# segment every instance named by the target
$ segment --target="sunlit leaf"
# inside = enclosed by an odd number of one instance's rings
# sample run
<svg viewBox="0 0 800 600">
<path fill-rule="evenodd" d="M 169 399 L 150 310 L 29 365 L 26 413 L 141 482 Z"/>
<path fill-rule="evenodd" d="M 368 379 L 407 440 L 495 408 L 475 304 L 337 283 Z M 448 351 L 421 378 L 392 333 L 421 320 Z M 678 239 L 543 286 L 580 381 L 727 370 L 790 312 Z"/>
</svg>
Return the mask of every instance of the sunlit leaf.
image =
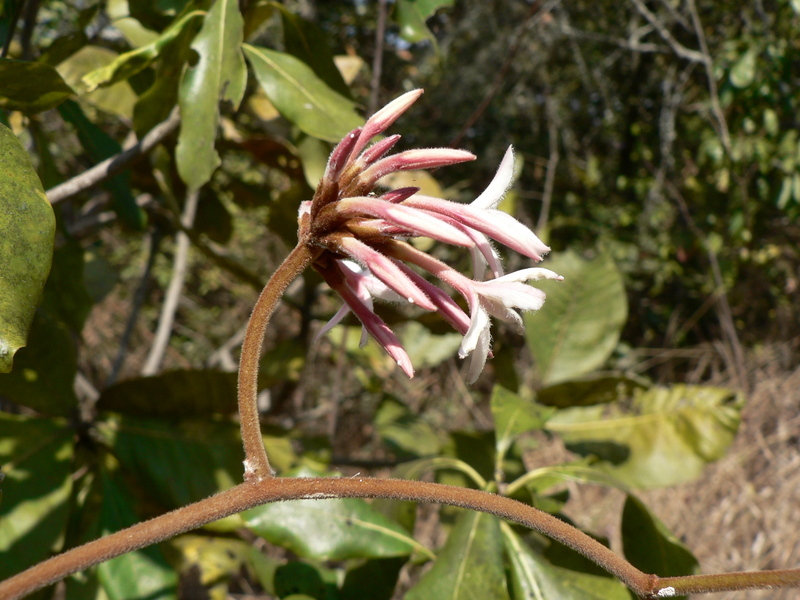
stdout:
<svg viewBox="0 0 800 600">
<path fill-rule="evenodd" d="M 221 161 L 214 147 L 219 119 L 219 103 L 224 100 L 237 109 L 244 94 L 247 78 L 246 67 L 241 51 L 243 37 L 243 21 L 236 0 L 216 0 L 206 17 L 201 29 L 195 38 L 192 47 L 200 57 L 197 64 L 184 72 L 179 91 L 182 122 L 176 153 L 177 167 L 182 179 L 192 188 L 199 188 L 210 180 L 212 174 Z"/>
<path fill-rule="evenodd" d="M 311 188 L 315 188 L 321 179 L 326 167 L 331 148 L 327 142 L 311 136 L 301 133 L 295 143 L 295 147 L 302 163 L 303 173 L 308 184 Z"/>
<path fill-rule="evenodd" d="M 549 258 L 547 266 L 566 278 L 563 282 L 542 281 L 536 284 L 548 295 L 543 310 L 525 315 L 525 337 L 535 359 L 540 382 L 546 386 L 581 376 L 603 365 L 616 346 L 627 315 L 627 303 L 621 274 L 610 257 L 603 254 L 588 262 L 571 251 Z"/>
<path fill-rule="evenodd" d="M 509 598 L 503 562 L 503 545 L 499 520 L 494 516 L 471 511 L 464 511 L 459 516 L 433 566 L 407 594 L 405 600 L 471 600 L 475 599 L 490 600 L 504 600 Z"/>
<path fill-rule="evenodd" d="M 99 87 L 105 87 L 128 78 L 148 67 L 153 61 L 157 59 L 164 48 L 178 39 L 185 29 L 196 31 L 206 14 L 200 11 L 193 11 L 180 18 L 163 32 L 155 41 L 142 47 L 120 55 L 109 64 L 86 74 L 82 79 L 89 93 Z"/>
<path fill-rule="evenodd" d="M 303 500 L 267 504 L 242 513 L 247 527 L 268 541 L 286 548 L 301 557 L 331 560 L 343 560 L 349 558 L 377 558 L 408 555 L 419 545 L 401 526 L 373 508 L 363 499 L 335 499 Z"/>
<path fill-rule="evenodd" d="M 363 120 L 355 113 L 352 102 L 337 93 L 326 85 L 314 72 L 310 67 L 290 54 L 244 44 L 243 49 L 262 88 L 281 115 L 308 135 L 332 142 L 338 141 L 348 132 L 354 128 L 363 124 Z"/>
<path fill-rule="evenodd" d="M 431 16 L 441 7 L 449 7 L 454 5 L 454 0 L 398 0 L 396 19 L 400 28 L 400 35 L 408 41 L 414 43 L 428 39 L 434 41 L 436 40 L 424 22 Z"/>
<path fill-rule="evenodd" d="M 62 78 L 55 68 L 41 62 L 35 62 L 6 59 L 0 59 L 0 107 L 9 110 L 18 110 L 28 113 L 35 113 L 55 107 L 74 94 L 73 90 Z"/>
<path fill-rule="evenodd" d="M 673 485 L 690 480 L 700 475 L 705 465 L 722 457 L 733 440 L 739 424 L 743 399 L 730 389 L 705 386 L 676 385 L 669 388 L 655 388 L 634 394 L 631 411 L 624 411 L 615 405 L 573 408 L 560 411 L 547 423 L 546 428 L 562 437 L 571 450 L 584 454 L 594 454 L 608 461 L 598 466 L 627 485 L 634 487 L 649 487 Z"/>
<path fill-rule="evenodd" d="M 627 559 L 636 567 L 644 572 L 666 577 L 688 575 L 696 573 L 699 567 L 698 561 L 687 547 L 677 539 L 655 515 L 636 497 L 629 494 L 626 499 L 622 514 L 621 529 L 623 550 Z"/>
<path fill-rule="evenodd" d="M 104 47 L 88 44 L 56 66 L 57 70 L 68 84 L 77 92 L 81 99 L 98 108 L 108 113 L 128 118 L 132 116 L 136 95 L 127 81 L 121 81 L 111 86 L 89 92 L 87 86 L 81 79 L 91 71 L 104 67 L 114 61 L 118 57 L 117 53 Z"/>
<path fill-rule="evenodd" d="M 181 78 L 184 68 L 194 51 L 190 47 L 191 43 L 202 24 L 202 20 L 193 19 L 187 26 L 183 27 L 175 38 L 160 50 L 158 59 L 155 65 L 155 75 L 153 84 L 142 94 L 134 107 L 134 129 L 140 138 L 156 125 L 166 119 L 178 101 L 178 94 Z"/>
<path fill-rule="evenodd" d="M 3 483 L 3 500 L 0 504 L 0 573 L 0 580 L 8 577 L 48 557 L 61 543 L 69 512 L 68 501 L 72 484 L 71 471 L 73 451 L 72 438 L 74 433 L 63 421 L 19 416 L 0 413 L 0 470 L 5 476 Z"/>
<path fill-rule="evenodd" d="M 165 543 L 170 550 L 167 554 L 172 557 L 171 561 L 181 573 L 191 572 L 191 576 L 204 587 L 211 588 L 208 593 L 212 597 L 227 593 L 229 579 L 239 574 L 248 564 L 253 554 L 253 548 L 249 543 L 238 539 L 229 539 L 217 536 L 210 536 L 186 534 Z"/>
<path fill-rule="evenodd" d="M 311 22 L 288 10 L 284 5 L 273 1 L 274 6 L 280 10 L 284 37 L 284 50 L 309 66 L 322 81 L 333 90 L 345 97 L 350 97 L 350 92 L 334 62 L 332 53 L 327 43 L 326 33 L 315 23 Z"/>
<path fill-rule="evenodd" d="M 751 48 L 741 56 L 731 69 L 730 76 L 730 80 L 733 85 L 739 88 L 743 88 L 747 87 L 754 81 L 756 73 L 756 65 L 758 53 L 757 48 Z"/>
<path fill-rule="evenodd" d="M 503 541 L 510 564 L 509 577 L 513 598 L 521 600 L 629 600 L 630 596 L 625 586 L 615 579 L 574 571 L 553 565 L 524 542 L 505 522 L 501 524 Z"/>
<path fill-rule="evenodd" d="M 492 392 L 491 401 L 491 410 L 495 423 L 495 432 L 497 453 L 501 460 L 516 438 L 522 433 L 534 430 L 541 429 L 553 411 L 534 402 L 524 399 L 501 386 L 495 385 Z"/>
<path fill-rule="evenodd" d="M 55 227 L 53 212 L 37 175 L 26 152 L 10 129 L 0 124 L 0 257 L 0 365 L 0 374 L 11 371 L 14 356 L 18 349 L 25 345 L 28 330 L 50 269 Z"/>
<path fill-rule="evenodd" d="M 541 467 L 533 469 L 509 484 L 506 490 L 506 495 L 513 495 L 515 491 L 524 486 L 533 492 L 542 493 L 559 484 L 569 481 L 618 488 L 624 488 L 623 484 L 608 474 L 591 467 L 589 460 L 584 459 L 580 462 Z"/>
</svg>

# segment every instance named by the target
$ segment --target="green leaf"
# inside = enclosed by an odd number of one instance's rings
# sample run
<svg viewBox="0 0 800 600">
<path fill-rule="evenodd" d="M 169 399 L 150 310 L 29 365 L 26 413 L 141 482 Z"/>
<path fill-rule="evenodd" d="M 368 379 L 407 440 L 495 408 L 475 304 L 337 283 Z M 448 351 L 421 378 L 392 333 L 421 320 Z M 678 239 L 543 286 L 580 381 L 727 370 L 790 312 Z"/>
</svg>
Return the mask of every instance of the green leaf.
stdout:
<svg viewBox="0 0 800 600">
<path fill-rule="evenodd" d="M 608 403 L 631 396 L 636 389 L 644 389 L 643 382 L 621 375 L 602 373 L 594 373 L 577 380 L 572 380 L 546 387 L 537 392 L 537 401 L 543 405 L 564 408 Z"/>
<path fill-rule="evenodd" d="M 19 110 L 29 114 L 39 112 L 53 108 L 74 94 L 73 90 L 63 79 L 54 67 L 40 62 L 34 62 L 5 59 L 0 59 L 0 108 L 8 110 Z"/>
<path fill-rule="evenodd" d="M 72 331 L 60 320 L 47 311 L 37 311 L 30 332 L 27 346 L 19 351 L 15 360 L 15 367 L 10 374 L 0 374 L 0 394 L 16 403 L 47 415 L 64 416 L 71 416 L 77 407 L 78 401 L 74 391 L 74 382 L 77 369 L 77 356 L 75 350 Z"/>
<path fill-rule="evenodd" d="M 193 31 L 201 24 L 206 13 L 199 11 L 194 11 L 185 15 L 173 23 L 153 42 L 135 50 L 120 55 L 109 64 L 86 74 L 82 79 L 89 92 L 101 87 L 106 87 L 115 83 L 129 78 L 145 69 L 156 60 L 164 49 L 181 37 L 185 29 Z"/>
<path fill-rule="evenodd" d="M 406 350 L 415 368 L 419 369 L 435 367 L 454 356 L 461 343 L 463 336 L 458 333 L 448 333 L 440 335 L 434 334 L 421 324 L 415 321 L 410 321 L 402 327 L 400 334 L 401 343 Z"/>
<path fill-rule="evenodd" d="M 475 599 L 488 600 L 504 600 L 509 598 L 503 564 L 503 548 L 499 520 L 494 516 L 471 511 L 464 511 L 459 516 L 446 542 L 433 566 L 407 594 L 405 600 L 471 600 Z"/>
<path fill-rule="evenodd" d="M 737 62 L 732 68 L 730 74 L 730 80 L 733 86 L 740 88 L 745 88 L 752 84 L 755 78 L 756 72 L 756 65 L 758 53 L 756 48 L 751 48 L 741 56 Z"/>
<path fill-rule="evenodd" d="M 218 536 L 187 534 L 167 541 L 165 553 L 180 572 L 207 588 L 208 597 L 212 598 L 227 595 L 230 577 L 239 575 L 258 551 L 247 542 L 237 539 L 228 539 Z M 263 554 L 265 560 L 258 563 L 263 567 L 269 559 Z M 224 588 L 225 595 L 220 592 L 220 588 Z M 183 597 L 187 596 L 185 591 Z"/>
<path fill-rule="evenodd" d="M 450 7 L 454 5 L 454 0 L 398 0 L 396 20 L 400 28 L 400 34 L 407 41 L 414 43 L 429 39 L 435 43 L 435 38 L 426 25 L 426 20 L 442 7 Z"/>
<path fill-rule="evenodd" d="M 176 508 L 197 501 L 234 485 L 242 479 L 242 448 L 238 426 L 231 422 L 187 419 L 178 421 L 110 416 L 98 423 L 97 428 L 105 443 L 110 447 L 121 464 L 149 495 L 167 509 Z M 265 444 L 273 466 L 279 470 L 287 470 L 296 461 L 288 439 L 276 436 L 265 436 Z M 242 522 L 237 517 L 215 524 L 216 529 L 226 530 Z"/>
<path fill-rule="evenodd" d="M 97 568 L 98 578 L 105 592 L 110 600 L 137 600 L 143 598 L 150 600 L 172 600 L 177 598 L 178 575 L 168 564 L 158 546 L 150 546 L 143 549 L 131 552 L 99 564 Z M 118 475 L 103 470 L 101 476 L 102 480 L 103 502 L 100 517 L 100 527 L 103 534 L 114 532 L 135 524 L 141 520 L 136 513 L 130 493 L 124 485 Z"/>
<path fill-rule="evenodd" d="M 743 399 L 730 389 L 706 386 L 676 385 L 670 388 L 655 388 L 634 394 L 631 410 L 623 410 L 616 406 L 608 407 L 608 414 L 604 415 L 604 406 L 566 409 L 557 413 L 546 425 L 546 429 L 560 435 L 571 450 L 612 460 L 615 464 L 605 463 L 597 466 L 631 487 L 652 487 L 673 485 L 693 479 L 701 474 L 705 464 L 723 456 L 732 441 L 738 428 Z"/>
<path fill-rule="evenodd" d="M 624 485 L 611 476 L 590 466 L 590 462 L 585 459 L 573 464 L 564 464 L 537 468 L 528 472 L 509 484 L 505 493 L 510 496 L 523 487 L 528 488 L 532 493 L 541 494 L 547 491 L 554 486 L 569 481 L 607 486 L 624 490 Z"/>
<path fill-rule="evenodd" d="M 497 459 L 499 464 L 516 438 L 524 432 L 541 429 L 554 411 L 534 402 L 526 400 L 501 386 L 495 385 L 493 389 L 490 404 L 495 423 L 495 432 Z"/>
<path fill-rule="evenodd" d="M 424 473 L 432 471 L 449 470 L 455 471 L 467 476 L 477 487 L 482 489 L 487 486 L 487 481 L 468 463 L 458 459 L 444 456 L 429 458 L 425 458 L 413 461 L 403 463 L 396 468 L 395 475 L 400 478 L 407 479 L 419 479 Z"/>
<path fill-rule="evenodd" d="M 247 527 L 271 543 L 287 548 L 301 557 L 330 560 L 342 560 L 352 558 L 382 558 L 408 555 L 420 546 L 401 526 L 373 508 L 364 499 L 338 499 L 324 500 L 300 500 L 267 504 L 242 513 Z"/>
<path fill-rule="evenodd" d="M 339 595 L 341 600 L 363 600 L 368 593 L 369 600 L 391 600 L 396 586 L 401 569 L 406 562 L 406 558 L 388 558 L 386 559 L 377 559 L 364 561 L 358 565 L 347 570 Z"/>
<path fill-rule="evenodd" d="M 546 386 L 581 376 L 603 365 L 616 346 L 627 317 L 627 302 L 621 274 L 610 257 L 603 254 L 590 261 L 584 260 L 571 251 L 552 258 L 547 266 L 566 278 L 563 282 L 542 281 L 537 285 L 547 293 L 547 299 L 542 310 L 525 315 L 525 338 L 536 361 L 540 382 Z"/>
<path fill-rule="evenodd" d="M 155 68 L 154 82 L 139 98 L 134 108 L 134 128 L 140 139 L 156 125 L 166 119 L 178 101 L 179 89 L 184 67 L 194 52 L 190 45 L 202 24 L 203 20 L 193 19 L 187 26 L 182 28 L 177 37 L 161 49 Z"/>
<path fill-rule="evenodd" d="M 277 568 L 274 575 L 274 586 L 276 596 L 285 600 L 339 600 L 337 586 L 337 574 L 334 570 L 298 561 L 291 561 Z"/>
<path fill-rule="evenodd" d="M 103 390 L 97 404 L 98 410 L 119 412 L 124 414 L 154 417 L 187 417 L 196 415 L 233 414 L 237 409 L 237 374 L 205 369 L 173 371 L 150 377 L 140 378 L 124 381 Z"/>
<path fill-rule="evenodd" d="M 333 59 L 333 55 L 328 45 L 327 41 L 330 37 L 315 23 L 306 20 L 298 15 L 291 12 L 283 5 L 277 2 L 270 3 L 280 10 L 283 25 L 284 45 L 284 50 L 309 66 L 320 79 L 329 87 L 346 98 L 350 98 L 350 91 Z"/>
<path fill-rule="evenodd" d="M 191 46 L 199 55 L 199 63 L 185 71 L 179 92 L 182 123 L 176 153 L 177 167 L 182 179 L 192 188 L 199 188 L 210 180 L 212 173 L 221 163 L 214 146 L 219 118 L 219 101 L 228 101 L 237 109 L 245 91 L 247 77 L 246 68 L 241 52 L 243 36 L 243 21 L 236 0 L 216 0 Z"/>
<path fill-rule="evenodd" d="M 59 548 L 69 514 L 69 500 L 72 482 L 71 471 L 73 453 L 72 438 L 75 432 L 67 427 L 64 421 L 25 417 L 0 413 L 0 462 L 5 478 L 3 482 L 3 501 L 0 506 L 0 579 L 4 579 L 48 557 L 51 552 Z"/>
<path fill-rule="evenodd" d="M 392 450 L 405 457 L 411 456 L 418 457 L 436 454 L 441 446 L 441 441 L 435 430 L 421 418 L 398 401 L 388 398 L 381 403 L 374 419 L 374 425 L 379 435 L 388 443 Z"/>
<path fill-rule="evenodd" d="M 509 560 L 509 580 L 514 599 L 549 600 L 629 600 L 630 596 L 625 586 L 617 580 L 567 569 L 553 565 L 524 542 L 505 522 L 501 526 L 506 554 Z"/>
<path fill-rule="evenodd" d="M 687 547 L 678 540 L 654 514 L 635 496 L 628 493 L 622 514 L 621 529 L 623 549 L 626 558 L 636 567 L 646 573 L 667 577 L 689 575 L 696 573 L 699 567 L 698 561 Z"/>
<path fill-rule="evenodd" d="M 308 184 L 312 189 L 316 188 L 324 173 L 330 153 L 330 146 L 327 142 L 300 132 L 295 141 L 295 146 L 297 153 L 301 160 L 303 173 Z"/>
<path fill-rule="evenodd" d="M 64 119 L 75 127 L 82 145 L 93 162 L 98 163 L 121 152 L 120 144 L 87 118 L 79 104 L 73 101 L 68 101 L 59 106 L 59 112 Z M 143 231 L 147 221 L 146 213 L 138 206 L 131 190 L 131 175 L 129 171 L 116 175 L 104 181 L 102 185 L 113 194 L 113 207 L 122 222 L 135 231 Z"/>
<path fill-rule="evenodd" d="M 307 134 L 317 138 L 333 142 L 337 142 L 352 129 L 363 124 L 363 120 L 355 113 L 352 102 L 327 86 L 314 72 L 310 67 L 295 57 L 289 54 L 245 44 L 243 50 L 253 69 L 257 79 L 267 96 L 281 115 Z"/>
<path fill-rule="evenodd" d="M 50 268 L 55 229 L 54 215 L 38 177 L 27 154 L 11 130 L 0 124 L 0 254 L 3 258 L 0 262 L 0 374 L 11 371 L 14 356 L 18 349 L 23 346 Z"/>
</svg>

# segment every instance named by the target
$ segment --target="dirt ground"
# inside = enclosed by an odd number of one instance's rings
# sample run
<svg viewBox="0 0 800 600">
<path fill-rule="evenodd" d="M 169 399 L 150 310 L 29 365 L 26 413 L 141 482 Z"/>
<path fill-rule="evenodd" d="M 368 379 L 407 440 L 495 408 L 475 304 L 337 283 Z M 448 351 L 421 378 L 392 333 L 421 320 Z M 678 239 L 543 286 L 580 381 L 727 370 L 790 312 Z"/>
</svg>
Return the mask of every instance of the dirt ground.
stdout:
<svg viewBox="0 0 800 600">
<path fill-rule="evenodd" d="M 700 480 L 671 489 L 650 491 L 643 495 L 648 504 L 675 533 L 683 539 L 699 559 L 703 572 L 726 572 L 742 570 L 782 569 L 800 567 L 800 429 L 800 371 L 796 349 L 788 345 L 780 345 L 754 352 L 747 357 L 749 394 L 740 429 L 731 451 L 724 458 L 710 466 Z M 755 590 L 695 597 L 731 600 L 759 599 L 784 600 L 800 598 L 800 591 L 794 590 Z"/>
<path fill-rule="evenodd" d="M 800 422 L 800 365 L 796 346 L 780 345 L 749 353 L 746 359 L 748 398 L 738 435 L 728 454 L 722 459 L 710 465 L 699 480 L 673 488 L 643 491 L 640 495 L 653 512 L 694 552 L 704 573 L 793 568 L 800 566 Z M 618 532 L 623 495 L 612 490 L 573 486 L 567 512 L 583 526 L 609 537 L 615 549 L 619 549 Z M 784 590 L 755 590 L 692 596 L 717 600 L 786 600 L 800 598 L 800 589 Z M 720 369 L 710 377 L 697 377 L 708 384 L 736 387 L 730 369 Z M 616 519 L 609 520 L 608 515 L 616 515 Z"/>
</svg>

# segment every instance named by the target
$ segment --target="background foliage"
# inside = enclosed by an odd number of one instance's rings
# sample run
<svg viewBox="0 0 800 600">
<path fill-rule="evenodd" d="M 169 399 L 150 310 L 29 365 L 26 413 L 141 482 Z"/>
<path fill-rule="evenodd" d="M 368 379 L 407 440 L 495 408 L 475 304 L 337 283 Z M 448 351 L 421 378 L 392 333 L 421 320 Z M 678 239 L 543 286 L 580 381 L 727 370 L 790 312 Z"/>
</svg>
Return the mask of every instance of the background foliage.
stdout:
<svg viewBox="0 0 800 600">
<path fill-rule="evenodd" d="M 798 4 L 788 0 L 744 5 L 725 2 L 494 2 L 431 0 L 300 2 L 205 0 L 77 2 L 4 0 L 0 16 L 2 147 L 0 252 L 15 259 L 0 266 L 0 459 L 6 476 L 0 518 L 0 577 L 11 575 L 53 553 L 232 486 L 241 476 L 241 446 L 234 420 L 236 351 L 249 310 L 262 283 L 293 242 L 298 203 L 310 197 L 333 143 L 377 106 L 410 88 L 425 87 L 426 95 L 397 126 L 406 147 L 452 144 L 476 152 L 479 161 L 430 175 L 415 173 L 387 185 L 422 185 L 426 192 L 467 201 L 489 180 L 509 142 L 518 150 L 520 177 L 502 207 L 531 224 L 555 250 L 546 265 L 567 277 L 563 284 L 545 285 L 546 309 L 527 318 L 525 337 L 499 329 L 490 368 L 474 388 L 465 388 L 453 356 L 459 337 L 429 317 L 382 306 L 386 320 L 399 328 L 419 375 L 407 382 L 377 347 L 360 348 L 354 321 L 312 346 L 315 330 L 339 307 L 312 273 L 291 288 L 269 331 L 261 382 L 270 459 L 283 475 L 371 473 L 441 481 L 498 491 L 568 519 L 569 481 L 620 488 L 627 498 L 620 517 L 621 552 L 637 567 L 666 576 L 694 572 L 697 562 L 635 495 L 638 488 L 670 485 L 700 476 L 704 465 L 723 455 L 737 430 L 743 398 L 732 390 L 683 382 L 681 363 L 655 369 L 651 348 L 679 350 L 720 339 L 729 368 L 741 368 L 742 348 L 797 336 L 800 141 L 798 135 Z M 331 500 L 265 506 L 72 577 L 54 593 L 71 598 L 222 598 L 232 590 L 283 598 L 468 598 L 626 598 L 625 588 L 564 547 L 490 517 L 449 509 L 416 512 L 408 503 Z M 113 155 L 169 117 L 180 106 L 180 128 L 129 169 L 54 205 L 56 233 L 50 275 L 34 314 L 50 259 L 52 233 L 38 178 L 48 190 Z M 564 464 L 531 464 L 537 445 L 559 438 L 572 453 Z M 158 349 L 160 320 L 170 335 L 165 353 Z M 442 259 L 466 265 L 466 258 L 441 250 Z"/>
</svg>

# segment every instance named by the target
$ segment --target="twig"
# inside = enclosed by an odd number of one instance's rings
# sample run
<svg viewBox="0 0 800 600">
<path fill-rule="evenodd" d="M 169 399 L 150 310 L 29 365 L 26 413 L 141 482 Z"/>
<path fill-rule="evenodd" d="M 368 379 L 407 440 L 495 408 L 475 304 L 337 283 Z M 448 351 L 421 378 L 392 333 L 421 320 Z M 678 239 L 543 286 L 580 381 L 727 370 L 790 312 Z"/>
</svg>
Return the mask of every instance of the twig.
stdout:
<svg viewBox="0 0 800 600">
<path fill-rule="evenodd" d="M 660 21 L 657 16 L 648 9 L 641 0 L 630 0 L 637 10 L 655 29 L 664 40 L 672 49 L 680 57 L 693 62 L 706 63 L 706 58 L 703 53 L 693 50 L 687 48 L 678 42 Z"/>
<path fill-rule="evenodd" d="M 163 236 L 161 230 L 156 228 L 149 234 L 148 253 L 146 263 L 141 276 L 139 284 L 135 290 L 128 319 L 120 341 L 120 346 L 110 374 L 105 384 L 107 388 L 115 383 L 123 366 L 129 342 L 139 313 L 144 302 L 147 286 L 161 240 Z"/>
<path fill-rule="evenodd" d="M 558 132 L 555 112 L 553 105 L 552 96 L 548 95 L 546 102 L 546 113 L 548 121 L 549 151 L 549 157 L 546 172 L 541 211 L 536 227 L 537 234 L 544 234 L 547 228 L 554 187 L 556 167 L 559 161 L 558 138 Z"/>
<path fill-rule="evenodd" d="M 156 126 L 137 143 L 130 148 L 112 157 L 103 161 L 90 169 L 71 179 L 48 190 L 47 195 L 52 205 L 56 204 L 72 197 L 102 182 L 123 170 L 142 157 L 178 128 L 180 117 L 177 107 L 165 121 Z"/>
<path fill-rule="evenodd" d="M 265 450 L 261 433 L 258 406 L 258 371 L 260 356 L 267 325 L 284 292 L 289 285 L 312 261 L 316 257 L 306 244 L 298 244 L 273 274 L 257 300 L 247 326 L 241 353 L 238 380 L 238 400 L 241 432 L 245 454 L 245 481 L 256 481 L 271 477 L 273 473 Z"/>
<path fill-rule="evenodd" d="M 694 0 L 687 0 L 687 5 L 692 19 L 692 23 L 700 46 L 707 75 L 712 111 L 717 121 L 723 145 L 728 155 L 730 156 L 731 150 L 730 134 L 724 114 L 721 108 L 715 77 L 713 71 L 713 62 L 710 54 Z"/>
<path fill-rule="evenodd" d="M 375 49 L 372 68 L 371 89 L 368 107 L 368 115 L 374 114 L 378 107 L 384 48 L 384 41 L 386 25 L 386 0 L 378 0 L 377 11 L 377 20 L 375 36 Z"/>
<path fill-rule="evenodd" d="M 175 314 L 185 280 L 188 260 L 189 238 L 182 230 L 176 234 L 176 243 L 173 273 L 166 294 L 153 344 L 141 372 L 142 376 L 149 376 L 155 374 L 159 369 L 171 335 Z M 191 228 L 195 217 L 199 196 L 199 190 L 189 188 L 181 218 L 181 224 L 183 228 Z"/>
</svg>

